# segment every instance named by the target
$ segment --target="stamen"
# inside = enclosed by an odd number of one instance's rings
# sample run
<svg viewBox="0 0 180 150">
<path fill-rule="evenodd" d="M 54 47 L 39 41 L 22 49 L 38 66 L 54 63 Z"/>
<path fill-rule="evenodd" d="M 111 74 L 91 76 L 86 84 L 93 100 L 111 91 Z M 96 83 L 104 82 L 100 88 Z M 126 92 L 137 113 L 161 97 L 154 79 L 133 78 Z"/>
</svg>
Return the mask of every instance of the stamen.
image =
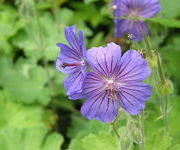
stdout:
<svg viewBox="0 0 180 150">
<path fill-rule="evenodd" d="M 110 99 L 117 100 L 118 99 L 117 96 L 118 91 L 109 89 L 108 90 L 107 88 L 106 93 Z"/>
<path fill-rule="evenodd" d="M 117 100 L 117 95 L 118 91 L 116 89 L 116 83 L 113 79 L 109 79 L 108 81 L 107 79 L 106 88 L 106 93 L 110 99 Z"/>
</svg>

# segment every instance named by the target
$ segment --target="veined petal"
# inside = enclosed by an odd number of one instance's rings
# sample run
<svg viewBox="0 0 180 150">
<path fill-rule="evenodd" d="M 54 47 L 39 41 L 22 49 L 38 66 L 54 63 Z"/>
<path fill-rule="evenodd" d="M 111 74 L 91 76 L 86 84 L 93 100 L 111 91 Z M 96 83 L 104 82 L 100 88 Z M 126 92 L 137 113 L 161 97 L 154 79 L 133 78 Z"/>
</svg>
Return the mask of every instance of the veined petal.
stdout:
<svg viewBox="0 0 180 150">
<path fill-rule="evenodd" d="M 138 42 L 139 40 L 140 42 L 143 38 L 143 31 L 147 37 L 149 34 L 148 26 L 145 22 L 141 21 L 137 21 L 139 20 L 135 21 L 132 21 L 133 24 L 131 28 L 128 29 L 128 33 L 133 35 L 133 38 L 132 39 Z"/>
<path fill-rule="evenodd" d="M 134 81 L 136 82 L 145 80 L 150 74 L 150 70 L 148 65 L 146 61 L 142 57 L 139 52 L 138 52 L 135 50 L 129 50 L 122 56 L 121 61 L 120 69 L 118 71 L 116 75 L 116 80 L 120 82 L 130 82 Z"/>
<path fill-rule="evenodd" d="M 96 95 L 93 96 L 95 97 L 90 98 L 85 102 L 84 103 L 81 108 L 81 112 L 86 118 L 90 119 L 94 119 L 99 120 L 103 122 L 109 122 L 113 121 L 116 117 L 118 113 L 118 106 L 115 101 L 109 98 L 108 97 L 105 92 L 100 92 Z"/>
<path fill-rule="evenodd" d="M 134 36 L 133 40 L 137 41 L 137 42 L 143 39 L 142 30 L 148 36 L 149 34 L 148 27 L 146 23 L 142 21 L 138 20 L 137 21 L 138 17 L 143 18 L 149 18 L 157 14 L 160 10 L 160 4 L 159 0 L 119 0 L 114 0 L 113 5 L 115 2 L 117 8 L 116 9 L 114 12 L 115 19 L 114 20 L 116 28 L 115 32 L 115 36 L 117 37 L 121 37 L 124 33 L 131 34 L 135 35 Z M 130 17 L 135 19 L 137 20 L 121 19 L 119 18 L 121 17 Z"/>
<path fill-rule="evenodd" d="M 86 64 L 86 50 L 84 40 L 84 33 L 81 31 L 79 31 L 79 38 L 76 34 L 76 30 L 75 26 L 69 26 L 71 27 L 66 27 L 65 31 L 65 35 L 67 40 L 69 43 L 71 47 L 68 46 L 64 44 L 60 43 L 57 44 L 58 48 L 59 46 L 61 50 L 56 63 L 56 68 L 60 71 L 64 73 L 71 73 L 75 72 L 79 70 L 85 66 Z"/>
<path fill-rule="evenodd" d="M 120 46 L 119 46 L 114 43 L 111 43 L 106 46 L 108 47 L 99 47 L 90 49 L 87 54 L 88 62 L 91 68 L 97 73 L 102 75 L 106 77 L 110 77 L 113 73 L 115 69 L 119 63 L 121 56 L 121 51 Z"/>
<path fill-rule="evenodd" d="M 81 98 L 80 93 L 82 93 L 82 88 L 83 82 L 86 76 L 86 70 L 84 67 L 84 69 L 74 72 L 67 77 L 64 82 L 64 86 L 67 91 L 67 95 L 69 95 L 71 99 L 79 99 L 80 96 Z"/>
<path fill-rule="evenodd" d="M 79 49 L 80 51 L 80 47 L 78 37 L 76 35 L 76 27 L 74 26 L 69 26 L 71 27 L 66 27 L 65 30 L 65 35 L 67 40 L 72 48 L 73 49 L 77 51 L 77 53 Z"/>
<path fill-rule="evenodd" d="M 115 19 L 115 27 L 116 25 L 115 30 L 115 35 L 116 37 L 120 37 L 124 34 L 127 33 L 127 32 L 130 27 L 131 25 L 132 27 L 132 21 L 130 20 L 119 19 Z"/>
<path fill-rule="evenodd" d="M 106 90 L 105 87 L 103 79 L 97 74 L 92 72 L 91 72 L 87 74 L 87 75 L 83 85 L 83 95 L 88 99 L 83 105 L 81 109 L 81 113 L 87 118 L 90 119 L 94 119 L 99 120 L 103 122 L 110 122 L 114 120 L 118 113 L 118 105 L 117 105 L 115 100 L 110 99 L 108 95 L 105 91 Z"/>
<path fill-rule="evenodd" d="M 150 86 L 145 84 L 146 83 L 139 83 L 135 82 L 137 83 L 128 83 L 124 85 L 119 86 L 119 91 L 118 96 L 120 104 L 124 109 L 132 115 L 137 115 L 140 111 L 144 109 L 146 100 L 150 97 L 151 93 L 151 88 Z"/>
<path fill-rule="evenodd" d="M 120 37 L 124 34 L 126 33 L 127 34 L 131 34 L 133 35 L 132 39 L 138 42 L 139 41 L 143 39 L 143 35 L 142 32 L 144 32 L 148 37 L 149 33 L 148 27 L 146 23 L 142 21 L 138 21 L 138 20 L 136 21 L 130 20 L 121 19 L 117 20 L 119 19 L 115 20 L 116 30 L 115 28 L 115 33 L 116 37 Z"/>
<path fill-rule="evenodd" d="M 84 39 L 84 35 L 83 31 L 79 31 L 79 38 L 76 34 L 76 27 L 74 26 L 69 26 L 71 27 L 66 27 L 65 31 L 65 35 L 67 40 L 69 43 L 71 47 L 76 53 L 82 57 L 83 56 L 84 56 L 86 50 L 85 47 Z"/>
<path fill-rule="evenodd" d="M 104 82 L 102 78 L 98 74 L 93 72 L 91 72 L 87 73 L 87 74 L 83 84 L 83 95 L 86 97 L 90 98 L 97 94 L 97 93 L 101 92 L 105 92 Z"/>
<path fill-rule="evenodd" d="M 145 18 L 149 18 L 155 15 L 161 10 L 160 1 L 158 0 L 144 0 L 142 4 L 142 8 L 143 7 L 145 8 L 140 12 L 140 16 Z"/>
<path fill-rule="evenodd" d="M 72 64 L 78 63 L 76 64 L 81 63 L 81 58 L 74 50 L 67 46 L 61 43 L 58 43 L 57 46 L 61 48 L 60 54 L 58 58 L 57 59 L 56 64 L 56 68 L 60 71 L 64 73 L 71 73 L 77 70 L 78 68 L 79 70 L 81 66 L 69 66 L 64 68 L 61 66 L 65 63 Z"/>
</svg>

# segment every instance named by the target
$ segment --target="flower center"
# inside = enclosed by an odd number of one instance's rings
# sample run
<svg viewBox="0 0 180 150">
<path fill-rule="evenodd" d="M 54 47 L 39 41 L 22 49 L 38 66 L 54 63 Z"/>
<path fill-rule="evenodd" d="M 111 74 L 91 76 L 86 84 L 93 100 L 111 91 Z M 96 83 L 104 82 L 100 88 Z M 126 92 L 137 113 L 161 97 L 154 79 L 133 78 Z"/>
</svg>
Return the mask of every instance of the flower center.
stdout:
<svg viewBox="0 0 180 150">
<path fill-rule="evenodd" d="M 106 94 L 107 94 L 109 98 L 116 100 L 117 100 L 117 92 L 118 92 L 116 88 L 116 82 L 112 79 L 108 79 L 110 80 L 105 80 L 107 81 L 105 86 L 106 90 Z"/>
<path fill-rule="evenodd" d="M 139 11 L 137 10 L 131 10 L 129 14 L 130 17 L 135 17 L 139 16 Z"/>
</svg>

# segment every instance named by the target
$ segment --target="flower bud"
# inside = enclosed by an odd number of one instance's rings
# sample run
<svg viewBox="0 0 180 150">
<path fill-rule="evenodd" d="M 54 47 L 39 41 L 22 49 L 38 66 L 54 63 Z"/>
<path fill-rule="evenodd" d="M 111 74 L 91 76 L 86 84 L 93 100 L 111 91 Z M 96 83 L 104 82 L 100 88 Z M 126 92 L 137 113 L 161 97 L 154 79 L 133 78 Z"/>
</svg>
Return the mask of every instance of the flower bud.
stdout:
<svg viewBox="0 0 180 150">
<path fill-rule="evenodd" d="M 139 144 L 141 141 L 141 132 L 139 128 L 137 127 L 136 123 L 132 120 L 128 122 L 128 131 L 132 141 L 135 143 Z"/>
<path fill-rule="evenodd" d="M 167 95 L 172 94 L 174 90 L 172 82 L 170 80 L 166 79 L 165 82 L 160 82 L 157 86 L 158 92 L 162 95 Z"/>
<path fill-rule="evenodd" d="M 151 68 L 157 68 L 158 66 L 158 58 L 156 52 L 153 50 L 151 50 L 148 57 L 147 56 L 147 60 Z"/>
</svg>

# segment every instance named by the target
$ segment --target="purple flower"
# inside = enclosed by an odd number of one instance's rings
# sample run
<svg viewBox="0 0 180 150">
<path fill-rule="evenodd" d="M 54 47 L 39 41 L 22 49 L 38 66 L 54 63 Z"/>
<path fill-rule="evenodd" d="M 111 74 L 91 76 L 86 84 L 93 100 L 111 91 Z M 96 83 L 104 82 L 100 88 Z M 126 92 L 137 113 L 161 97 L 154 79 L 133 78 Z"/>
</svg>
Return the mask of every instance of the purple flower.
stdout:
<svg viewBox="0 0 180 150">
<path fill-rule="evenodd" d="M 139 18 L 149 18 L 157 14 L 160 10 L 160 4 L 159 0 L 113 0 L 113 4 L 115 20 L 115 24 L 116 28 L 115 31 L 115 35 L 116 37 L 120 37 L 125 33 L 134 35 L 133 40 L 139 41 L 143 39 L 142 30 L 147 35 L 149 35 L 148 27 L 146 23 L 140 20 Z M 132 19 L 118 19 L 121 17 L 128 17 Z"/>
<path fill-rule="evenodd" d="M 76 30 L 75 26 L 69 26 L 71 27 L 66 27 L 65 31 L 65 35 L 67 40 L 68 41 L 70 46 L 65 45 L 61 43 L 58 43 L 57 46 L 60 47 L 61 50 L 58 58 L 56 62 L 56 68 L 61 72 L 69 74 L 67 78 L 66 78 L 64 82 L 64 86 L 67 91 L 67 95 L 69 95 L 69 98 L 72 99 L 79 99 L 77 98 L 81 97 L 82 89 L 82 84 L 86 75 L 86 50 L 84 40 L 84 33 L 81 31 L 79 31 L 79 36 L 76 35 Z"/>
<path fill-rule="evenodd" d="M 113 43 L 109 43 L 106 47 L 101 47 L 93 48 L 89 50 L 87 55 L 88 61 L 90 66 L 94 72 L 89 72 L 86 77 L 84 81 L 83 88 L 83 94 L 88 100 L 82 105 L 81 112 L 86 118 L 99 120 L 105 122 L 109 122 L 113 121 L 118 114 L 119 107 L 121 107 L 125 110 L 132 115 L 137 115 L 145 107 L 145 103 L 151 94 L 151 87 L 146 84 L 141 82 L 147 78 L 150 74 L 150 70 L 146 61 L 142 57 L 138 51 L 134 50 L 130 50 L 126 52 L 122 57 L 121 54 L 121 50 L 119 46 Z"/>
</svg>

